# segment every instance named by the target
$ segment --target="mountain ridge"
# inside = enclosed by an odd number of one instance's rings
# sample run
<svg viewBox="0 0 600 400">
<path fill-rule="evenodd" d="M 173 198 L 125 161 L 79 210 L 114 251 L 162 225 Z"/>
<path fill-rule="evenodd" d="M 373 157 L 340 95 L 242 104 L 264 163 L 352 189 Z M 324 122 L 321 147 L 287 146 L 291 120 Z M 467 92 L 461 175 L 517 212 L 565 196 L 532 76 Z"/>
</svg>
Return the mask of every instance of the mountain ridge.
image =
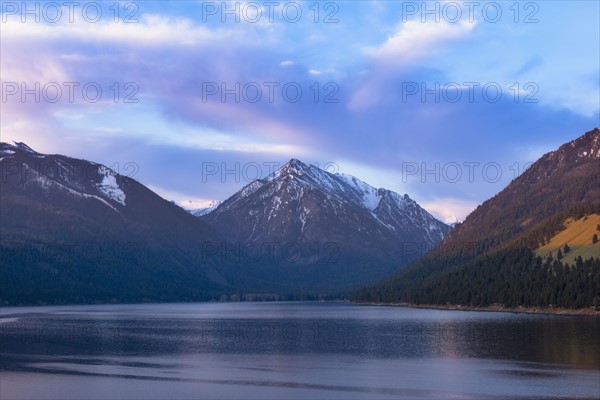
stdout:
<svg viewBox="0 0 600 400">
<path fill-rule="evenodd" d="M 600 295 L 600 246 L 597 259 L 576 260 L 578 274 L 563 273 L 567 266 L 559 260 L 544 260 L 535 257 L 534 250 L 546 243 L 564 227 L 563 222 L 570 217 L 578 218 L 598 213 L 600 206 L 600 129 L 596 128 L 544 155 L 500 192 L 480 205 L 431 252 L 418 262 L 370 287 L 361 289 L 354 298 L 363 301 L 406 302 L 420 304 L 456 304 L 472 306 L 488 306 L 493 303 L 506 304 L 510 306 L 559 304 L 566 307 L 581 307 Z M 590 285 L 577 294 L 577 282 L 585 279 L 581 274 L 589 275 Z M 525 295 L 513 288 L 518 287 Z"/>
<path fill-rule="evenodd" d="M 408 211 L 413 211 L 418 207 L 432 224 L 436 221 L 443 225 L 431 226 L 432 231 L 444 226 L 444 232 L 436 238 L 432 238 L 432 242 L 442 237 L 448 230 L 448 225 L 436 219 L 413 200 L 407 194 L 401 195 L 385 188 L 376 188 L 361 180 L 351 175 L 338 173 L 332 174 L 317 167 L 293 158 L 277 170 L 265 178 L 252 181 L 211 211 L 207 219 L 214 218 L 232 207 L 243 199 L 259 190 L 269 183 L 276 182 L 279 191 L 288 182 L 295 179 L 303 187 L 316 188 L 321 191 L 328 197 L 334 198 L 340 202 L 369 209 L 375 218 L 384 227 L 391 228 L 385 219 L 380 217 L 390 213 L 394 206 L 407 208 Z M 398 226 L 394 226 L 390 229 L 397 230 Z"/>
<path fill-rule="evenodd" d="M 195 217 L 175 203 L 164 199 L 134 179 L 124 176 L 101 164 L 58 154 L 41 154 L 24 143 L 0 143 L 0 165 L 3 181 L 0 190 L 0 245 L 3 257 L 0 261 L 0 303 L 8 304 L 146 301 L 205 300 L 217 298 L 223 294 L 270 293 L 277 298 L 335 293 L 371 281 L 398 266 L 397 262 L 390 262 L 381 270 L 373 260 L 378 237 L 386 239 L 392 249 L 385 254 L 400 254 L 402 249 L 391 241 L 391 229 L 386 224 L 401 203 L 417 217 L 424 216 L 428 223 L 437 221 L 409 198 L 373 188 L 358 179 L 349 186 L 347 177 L 335 177 L 295 159 L 267 179 L 254 182 L 242 189 L 239 201 L 250 201 L 255 193 L 275 188 L 296 195 L 295 202 L 307 200 L 305 213 L 290 223 L 279 218 L 285 212 L 268 202 L 255 204 L 256 211 L 273 217 L 262 238 L 249 235 L 251 239 L 267 239 L 259 250 L 270 250 L 274 240 L 278 254 L 264 253 L 256 256 L 249 251 L 255 248 L 232 241 L 199 217 Z M 315 226 L 327 227 L 339 223 L 324 241 Z M 276 231 L 282 227 L 303 234 L 283 237 Z M 366 212 L 366 198 L 379 199 Z M 369 239 L 364 243 L 370 232 L 378 233 L 375 240 Z M 431 234 L 424 239 L 431 243 L 438 238 Z M 379 219 L 374 218 L 377 206 L 380 210 Z M 450 229 L 438 221 L 440 230 Z M 333 208 L 340 215 L 326 213 Z M 315 185 L 321 185 L 324 190 L 315 190 Z M 229 201 L 218 206 L 222 211 Z M 355 223 L 351 227 L 339 221 Z M 418 253 L 414 251 L 408 257 L 417 257 Z"/>
<path fill-rule="evenodd" d="M 286 254 L 277 253 L 275 259 L 261 265 L 265 270 L 264 281 L 268 270 L 276 276 L 282 268 L 291 274 L 288 279 L 312 282 L 311 286 L 327 291 L 338 289 L 342 291 L 366 281 L 373 281 L 398 268 L 434 247 L 449 231 L 450 227 L 437 220 L 407 195 L 402 196 L 386 189 L 377 189 L 350 175 L 333 174 L 312 165 L 308 165 L 297 159 L 292 159 L 265 178 L 252 181 L 220 204 L 216 209 L 200 218 L 214 228 L 227 242 L 237 246 L 262 246 L 275 243 L 284 253 L 286 246 L 294 248 L 299 255 L 293 263 L 285 262 Z M 330 249 L 327 259 L 315 259 L 314 249 Z M 327 285 L 325 276 L 333 276 Z M 323 282 L 314 281 L 318 275 Z"/>
<path fill-rule="evenodd" d="M 2 184 L 0 188 L 0 244 L 3 256 L 0 262 L 0 303 L 23 304 L 50 302 L 116 301 L 171 300 L 176 298 L 205 299 L 229 285 L 216 266 L 216 261 L 202 253 L 202 244 L 222 241 L 213 229 L 153 192 L 132 178 L 121 175 L 101 164 L 56 154 L 40 154 L 23 143 L 0 143 L 0 168 L 2 172 Z M 175 282 L 183 282 L 177 290 Z"/>
</svg>

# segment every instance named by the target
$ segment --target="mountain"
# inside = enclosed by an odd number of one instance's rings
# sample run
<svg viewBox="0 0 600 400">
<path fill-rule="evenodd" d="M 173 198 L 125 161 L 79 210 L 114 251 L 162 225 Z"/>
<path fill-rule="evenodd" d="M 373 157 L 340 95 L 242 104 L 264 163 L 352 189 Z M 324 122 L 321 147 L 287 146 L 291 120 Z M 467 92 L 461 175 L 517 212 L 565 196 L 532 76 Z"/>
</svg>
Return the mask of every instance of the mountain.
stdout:
<svg viewBox="0 0 600 400">
<path fill-rule="evenodd" d="M 600 235 L 600 214 L 592 214 L 586 215 L 578 219 L 570 218 L 564 221 L 564 225 L 565 229 L 546 240 L 542 246 L 536 249 L 536 254 L 545 260 L 548 256 L 559 258 L 564 262 L 576 263 L 579 256 L 584 260 L 600 256 L 600 250 L 598 242 L 598 238 Z"/>
<path fill-rule="evenodd" d="M 267 179 L 253 182 L 227 201 L 207 205 L 215 210 L 198 218 L 175 203 L 165 200 L 138 182 L 97 163 L 55 154 L 40 154 L 23 143 L 0 143 L 0 171 L 2 182 L 0 189 L 0 304 L 167 301 L 208 300 L 227 295 L 233 298 L 291 298 L 337 292 L 380 278 L 402 263 L 397 256 L 413 259 L 442 239 L 449 228 L 432 217 L 409 198 L 383 189 L 375 189 L 353 177 L 331 174 L 293 160 Z"/>
<path fill-rule="evenodd" d="M 177 205 L 185 210 L 191 214 L 195 216 L 201 216 L 210 212 L 223 202 L 219 200 L 200 201 L 188 200 L 177 200 L 179 201 L 172 200 L 171 202 Z"/>
<path fill-rule="evenodd" d="M 217 200 L 212 200 L 207 203 L 204 207 L 197 208 L 187 211 L 189 212 L 193 215 L 197 217 L 203 216 L 203 215 L 207 214 L 217 208 L 222 202 L 223 201 Z"/>
<path fill-rule="evenodd" d="M 400 195 L 387 189 L 377 189 L 354 177 L 342 174 L 332 174 L 314 166 L 292 159 L 268 177 L 251 182 L 221 204 L 213 211 L 200 217 L 215 229 L 232 246 L 252 252 L 257 270 L 263 271 L 259 279 L 266 284 L 281 288 L 292 284 L 305 290 L 318 290 L 327 291 L 344 290 L 361 283 L 372 281 L 413 260 L 432 248 L 449 232 L 450 228 L 432 216 L 407 195 Z"/>
<path fill-rule="evenodd" d="M 462 221 L 456 217 L 454 216 L 453 215 L 450 219 L 450 221 L 446 221 L 446 222 L 451 228 L 455 228 L 458 225 L 462 223 Z M 451 221 L 453 222 L 450 222 Z"/>
<path fill-rule="evenodd" d="M 591 234 L 587 246 L 598 246 L 589 253 L 598 255 L 589 259 L 561 260 L 537 256 L 535 250 L 552 241 L 555 236 L 565 229 L 569 221 L 586 218 L 600 224 L 600 130 L 597 128 L 543 156 L 499 193 L 482 204 L 457 226 L 437 248 L 421 260 L 402 271 L 370 287 L 360 290 L 355 299 L 362 301 L 403 302 L 433 304 L 460 304 L 474 306 L 485 306 L 496 303 L 512 306 L 536 306 L 561 305 L 567 307 L 584 307 L 600 301 L 600 243 L 592 244 Z"/>
<path fill-rule="evenodd" d="M 229 286 L 219 271 L 218 261 L 206 253 L 206 245 L 223 241 L 214 230 L 179 207 L 163 199 L 135 180 L 121 175 L 103 165 L 59 155 L 40 154 L 23 143 L 0 143 L 0 170 L 2 179 L 0 191 L 0 242 L 2 257 L 0 264 L 0 304 L 12 304 L 44 302 L 142 301 L 149 300 L 162 301 L 211 298 Z"/>
</svg>

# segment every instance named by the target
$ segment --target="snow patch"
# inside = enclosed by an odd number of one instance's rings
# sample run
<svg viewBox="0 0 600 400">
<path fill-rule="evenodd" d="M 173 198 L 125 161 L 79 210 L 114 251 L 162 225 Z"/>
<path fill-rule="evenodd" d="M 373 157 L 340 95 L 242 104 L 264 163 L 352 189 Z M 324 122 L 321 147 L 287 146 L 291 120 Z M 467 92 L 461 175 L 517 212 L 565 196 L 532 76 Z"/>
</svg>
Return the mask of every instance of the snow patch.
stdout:
<svg viewBox="0 0 600 400">
<path fill-rule="evenodd" d="M 24 143 L 20 142 L 13 142 L 14 146 L 15 147 L 25 152 L 32 154 L 40 154 L 36 152 Z"/>
<path fill-rule="evenodd" d="M 305 207 L 302 207 L 302 208 L 298 214 L 299 215 L 299 219 L 302 225 L 301 228 L 301 233 L 303 232 L 309 215 L 310 214 L 310 210 Z"/>
<path fill-rule="evenodd" d="M 188 209 L 188 212 L 197 217 L 205 215 L 211 212 L 217 208 L 223 202 L 220 200 L 210 200 L 212 201 L 204 202 L 195 202 L 197 203 L 201 203 L 202 205 L 201 207 L 194 209 Z"/>
<path fill-rule="evenodd" d="M 98 196 L 88 194 L 76 191 L 60 183 L 53 180 L 49 179 L 45 176 L 40 174 L 35 170 L 31 168 L 26 164 L 22 165 L 31 173 L 28 176 L 34 177 L 33 181 L 37 182 L 43 189 L 48 189 L 52 186 L 55 186 L 62 190 L 66 191 L 72 195 L 76 197 L 98 200 L 112 209 L 117 212 L 119 211 L 102 198 Z"/>
<path fill-rule="evenodd" d="M 368 209 L 372 211 L 378 206 L 381 199 L 381 195 L 379 194 L 379 190 L 375 188 L 363 181 L 358 179 L 351 175 L 341 173 L 335 174 L 340 178 L 346 183 L 350 185 L 357 193 L 360 199 L 363 206 Z"/>
<path fill-rule="evenodd" d="M 265 184 L 258 180 L 255 180 L 247 185 L 238 192 L 240 196 L 245 197 L 251 194 L 260 188 Z"/>
<path fill-rule="evenodd" d="M 98 172 L 102 177 L 102 181 L 98 184 L 96 186 L 99 191 L 109 198 L 125 206 L 126 195 L 118 185 L 116 178 L 116 173 L 110 169 L 104 166 L 99 166 Z"/>
</svg>

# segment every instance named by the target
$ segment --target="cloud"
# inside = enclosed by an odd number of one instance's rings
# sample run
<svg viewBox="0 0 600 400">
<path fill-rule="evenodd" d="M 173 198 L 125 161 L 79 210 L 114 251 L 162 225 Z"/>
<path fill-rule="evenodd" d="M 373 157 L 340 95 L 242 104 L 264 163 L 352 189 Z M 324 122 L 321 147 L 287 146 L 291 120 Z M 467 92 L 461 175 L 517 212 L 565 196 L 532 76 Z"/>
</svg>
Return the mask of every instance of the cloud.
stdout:
<svg viewBox="0 0 600 400">
<path fill-rule="evenodd" d="M 430 166 L 437 162 L 494 161 L 506 166 L 536 154 L 536 149 L 570 140 L 597 124 L 597 98 L 579 92 L 573 82 L 581 75 L 568 75 L 559 85 L 557 107 L 517 103 L 507 95 L 496 103 L 463 99 L 456 104 L 413 96 L 408 102 L 403 99 L 402 82 L 451 82 L 455 70 L 463 71 L 466 65 L 476 65 L 479 72 L 494 76 L 496 69 L 488 73 L 485 63 L 501 63 L 503 55 L 480 36 L 489 26 L 464 23 L 454 25 L 411 22 L 399 26 L 384 1 L 376 6 L 381 8 L 366 25 L 360 12 L 339 14 L 340 24 L 313 24 L 310 13 L 304 24 L 219 24 L 202 24 L 187 8 L 183 16 L 159 14 L 163 3 L 146 2 L 139 7 L 153 7 L 152 12 L 139 15 L 140 23 L 129 26 L 104 22 L 96 24 L 23 24 L 12 21 L 2 26 L 2 82 L 96 82 L 105 90 L 101 102 L 83 102 L 80 94 L 75 102 L 20 101 L 20 95 L 2 104 L 2 139 L 23 140 L 42 151 L 66 153 L 110 164 L 116 158 L 141 163 L 140 180 L 179 194 L 181 198 L 225 199 L 245 182 L 213 182 L 197 184 L 203 162 L 283 162 L 295 156 L 308 162 L 346 160 L 342 172 L 353 174 L 375 185 L 406 192 L 421 203 L 430 203 L 442 219 L 454 214 L 460 218 L 468 207 L 499 191 L 511 175 L 496 184 L 484 182 L 449 184 L 402 182 L 402 162 L 426 163 Z M 550 67 L 559 72 L 566 66 L 549 62 L 545 57 L 528 54 L 515 60 L 502 84 L 518 71 L 527 75 Z M 281 93 L 287 83 L 299 85 L 303 92 L 297 102 L 287 101 Z M 123 103 L 124 85 L 129 82 L 137 83 L 136 104 Z M 592 112 L 587 116 L 570 112 L 585 100 Z M 262 98 L 255 102 L 247 100 L 255 83 L 262 90 Z M 111 86 L 119 82 L 120 98 L 115 103 Z M 207 95 L 207 84 L 215 83 L 218 93 Z M 596 75 L 582 75 L 594 89 Z M 273 100 L 265 83 L 276 82 Z M 326 39 L 316 42 L 308 38 L 319 36 Z M 372 8 L 364 1 L 358 7 Z M 183 7 L 198 6 L 188 1 Z M 479 51 L 489 48 L 483 57 Z"/>
<path fill-rule="evenodd" d="M 390 80 L 399 75 L 404 74 L 420 60 L 449 51 L 449 42 L 455 41 L 468 35 L 475 26 L 475 22 L 462 21 L 454 24 L 445 21 L 425 23 L 418 21 L 408 21 L 400 25 L 396 32 L 382 44 L 376 47 L 366 48 L 365 53 L 371 59 L 370 74 L 361 74 L 362 84 L 354 93 L 348 104 L 350 110 L 357 111 L 375 106 L 380 103 L 382 93 L 388 90 Z"/>
<path fill-rule="evenodd" d="M 367 49 L 367 54 L 378 60 L 391 66 L 404 65 L 427 56 L 433 55 L 443 50 L 442 45 L 447 42 L 461 38 L 467 35 L 475 26 L 475 22 L 471 22 L 464 20 L 457 23 L 451 23 L 443 20 L 439 22 L 421 22 L 417 20 L 413 20 L 401 24 L 397 31 L 382 44 L 378 47 Z"/>
<path fill-rule="evenodd" d="M 45 42 L 62 39 L 66 39 L 70 41 L 119 44 L 134 44 L 138 46 L 160 46 L 168 44 L 172 46 L 191 46 L 215 40 L 231 39 L 242 40 L 243 36 L 239 29 L 210 29 L 200 25 L 196 25 L 190 20 L 182 17 L 176 18 L 161 15 L 143 14 L 137 23 L 115 23 L 109 19 L 91 23 L 82 18 L 81 14 L 75 13 L 78 17 L 72 22 L 65 18 L 56 23 L 37 23 L 33 21 L 21 22 L 17 16 L 11 16 L 2 24 L 3 36 L 18 42 L 35 40 Z"/>
</svg>

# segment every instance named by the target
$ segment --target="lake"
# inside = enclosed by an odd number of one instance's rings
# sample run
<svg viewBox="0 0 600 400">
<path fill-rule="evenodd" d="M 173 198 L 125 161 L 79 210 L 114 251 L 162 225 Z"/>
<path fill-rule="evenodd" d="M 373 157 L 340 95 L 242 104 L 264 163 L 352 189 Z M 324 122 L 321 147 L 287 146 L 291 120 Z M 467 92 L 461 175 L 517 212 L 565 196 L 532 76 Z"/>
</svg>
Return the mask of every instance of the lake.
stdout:
<svg viewBox="0 0 600 400">
<path fill-rule="evenodd" d="M 206 303 L 67 306 L 0 308 L 0 399 L 187 399 L 191 398 L 318 399 L 443 399 L 600 398 L 600 318 L 417 309 L 398 307 L 363 306 L 345 303 L 290 302 L 286 303 Z"/>
</svg>

